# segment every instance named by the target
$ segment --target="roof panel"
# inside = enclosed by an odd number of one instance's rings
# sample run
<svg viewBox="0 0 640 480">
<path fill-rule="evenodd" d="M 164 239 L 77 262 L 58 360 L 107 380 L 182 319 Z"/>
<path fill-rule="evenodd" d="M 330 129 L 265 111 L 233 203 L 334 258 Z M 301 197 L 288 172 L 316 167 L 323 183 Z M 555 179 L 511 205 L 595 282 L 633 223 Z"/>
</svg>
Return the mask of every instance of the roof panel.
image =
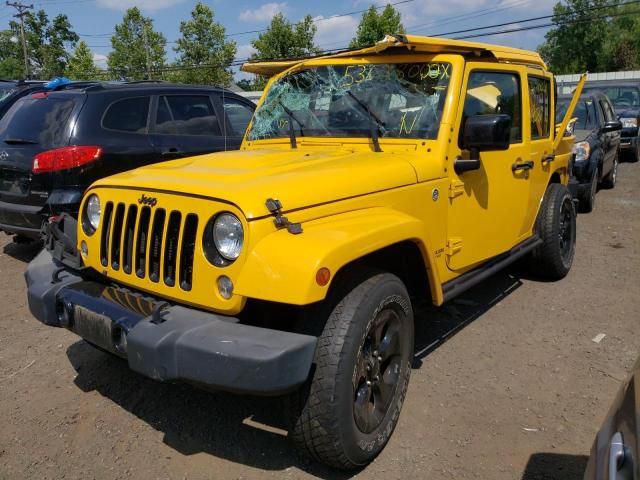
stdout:
<svg viewBox="0 0 640 480">
<path fill-rule="evenodd" d="M 282 72 L 296 65 L 311 59 L 326 58 L 339 58 L 347 56 L 368 55 L 376 54 L 393 47 L 405 47 L 409 50 L 433 53 L 454 53 L 482 55 L 492 55 L 497 61 L 530 64 L 546 69 L 546 65 L 538 53 L 531 51 L 496 45 L 458 40 L 412 35 L 387 35 L 384 39 L 373 46 L 360 49 L 342 51 L 332 54 L 296 59 L 284 59 L 272 61 L 261 61 L 245 63 L 241 68 L 242 71 L 265 76 L 271 76 Z"/>
</svg>

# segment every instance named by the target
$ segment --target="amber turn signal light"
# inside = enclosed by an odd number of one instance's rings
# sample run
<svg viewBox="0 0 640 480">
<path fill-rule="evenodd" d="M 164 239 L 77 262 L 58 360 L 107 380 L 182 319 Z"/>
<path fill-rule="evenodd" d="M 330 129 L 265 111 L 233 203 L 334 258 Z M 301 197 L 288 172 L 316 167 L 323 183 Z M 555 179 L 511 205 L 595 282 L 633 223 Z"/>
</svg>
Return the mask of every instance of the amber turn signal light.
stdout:
<svg viewBox="0 0 640 480">
<path fill-rule="evenodd" d="M 319 286 L 326 286 L 329 282 L 331 275 L 330 271 L 328 268 L 322 267 L 317 271 L 316 276 L 316 281 Z"/>
</svg>

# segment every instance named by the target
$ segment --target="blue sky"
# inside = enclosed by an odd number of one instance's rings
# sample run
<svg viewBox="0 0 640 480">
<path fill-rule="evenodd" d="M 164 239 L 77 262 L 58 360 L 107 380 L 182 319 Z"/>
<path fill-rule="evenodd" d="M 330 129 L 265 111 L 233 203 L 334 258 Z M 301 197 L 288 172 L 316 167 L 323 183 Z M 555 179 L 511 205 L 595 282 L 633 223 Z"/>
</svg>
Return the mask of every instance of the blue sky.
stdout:
<svg viewBox="0 0 640 480">
<path fill-rule="evenodd" d="M 217 20 L 225 26 L 229 35 L 266 28 L 273 14 L 282 11 L 289 20 L 296 21 L 308 13 L 315 18 L 318 29 L 315 42 L 322 48 L 337 48 L 346 46 L 355 33 L 361 14 L 334 16 L 365 9 L 372 4 L 381 5 L 389 3 L 377 0 L 333 0 L 311 1 L 287 0 L 279 1 L 241 0 L 206 0 L 206 4 L 213 8 Z M 162 32 L 169 42 L 174 41 L 179 35 L 179 22 L 188 19 L 195 2 L 191 0 L 42 0 L 33 3 L 37 9 L 42 8 L 52 17 L 61 12 L 68 16 L 75 30 L 91 46 L 97 64 L 104 67 L 104 61 L 110 49 L 110 36 L 115 24 L 119 23 L 125 10 L 133 6 L 139 6 L 144 14 L 153 18 L 155 29 Z M 395 6 L 400 10 L 405 27 L 409 33 L 426 34 L 435 34 L 512 21 L 551 14 L 555 0 L 411 0 Z M 518 47 L 532 49 L 541 43 L 546 29 L 540 29 L 510 34 L 489 36 L 478 40 Z M 238 59 L 245 59 L 252 51 L 250 42 L 257 34 L 232 35 L 238 46 Z M 0 28 L 6 28 L 13 12 L 12 8 L 2 5 L 0 9 Z M 173 58 L 173 44 L 168 43 L 168 57 Z M 544 20 L 536 23 L 548 23 Z"/>
</svg>

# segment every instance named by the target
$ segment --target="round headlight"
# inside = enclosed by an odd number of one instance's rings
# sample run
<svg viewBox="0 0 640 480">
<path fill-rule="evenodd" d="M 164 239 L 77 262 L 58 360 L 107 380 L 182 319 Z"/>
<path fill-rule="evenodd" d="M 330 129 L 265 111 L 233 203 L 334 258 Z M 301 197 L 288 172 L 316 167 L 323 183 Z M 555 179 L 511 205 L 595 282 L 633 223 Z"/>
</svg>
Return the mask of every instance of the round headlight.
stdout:
<svg viewBox="0 0 640 480">
<path fill-rule="evenodd" d="M 100 222 L 101 212 L 101 208 L 100 201 L 97 195 L 91 194 L 87 200 L 85 207 L 85 212 L 83 224 L 85 233 L 90 234 L 96 231 L 98 227 Z"/>
<path fill-rule="evenodd" d="M 244 235 L 242 223 L 236 216 L 229 213 L 224 213 L 217 216 L 214 222 L 213 229 L 213 240 L 216 249 L 223 258 L 227 260 L 232 261 L 239 257 L 243 245 Z"/>
</svg>

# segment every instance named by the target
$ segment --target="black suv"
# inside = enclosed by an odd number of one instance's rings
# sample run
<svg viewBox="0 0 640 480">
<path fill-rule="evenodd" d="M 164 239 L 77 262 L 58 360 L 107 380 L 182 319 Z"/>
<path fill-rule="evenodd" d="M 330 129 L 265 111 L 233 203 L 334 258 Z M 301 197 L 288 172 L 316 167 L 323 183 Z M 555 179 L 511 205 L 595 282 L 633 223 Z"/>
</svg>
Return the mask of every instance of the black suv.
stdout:
<svg viewBox="0 0 640 480">
<path fill-rule="evenodd" d="M 573 114 L 577 119 L 574 131 L 576 139 L 573 149 L 574 153 L 572 168 L 573 176 L 569 187 L 576 190 L 576 196 L 579 200 L 581 211 L 587 213 L 593 210 L 595 203 L 595 196 L 599 185 L 605 188 L 614 188 L 617 177 L 622 124 L 617 119 L 609 99 L 602 92 L 592 90 L 582 94 Z M 562 120 L 567 107 L 571 100 L 572 96 L 560 96 L 557 101 L 556 120 Z"/>
<path fill-rule="evenodd" d="M 628 81 L 610 80 L 612 81 L 590 82 L 584 88 L 583 93 L 587 93 L 594 90 L 601 90 L 611 101 L 618 117 L 622 124 L 621 139 L 621 151 L 626 154 L 627 160 L 635 162 L 640 160 L 640 132 L 639 128 L 640 120 L 640 81 Z"/>
<path fill-rule="evenodd" d="M 78 82 L 60 86 L 52 91 L 40 91 L 19 99 L 0 120 L 0 230 L 17 235 L 16 239 L 39 238 L 42 223 L 47 217 L 66 212 L 76 217 L 83 191 L 96 179 L 155 162 L 218 151 L 238 149 L 255 106 L 251 101 L 222 88 L 142 82 L 121 84 Z"/>
</svg>

